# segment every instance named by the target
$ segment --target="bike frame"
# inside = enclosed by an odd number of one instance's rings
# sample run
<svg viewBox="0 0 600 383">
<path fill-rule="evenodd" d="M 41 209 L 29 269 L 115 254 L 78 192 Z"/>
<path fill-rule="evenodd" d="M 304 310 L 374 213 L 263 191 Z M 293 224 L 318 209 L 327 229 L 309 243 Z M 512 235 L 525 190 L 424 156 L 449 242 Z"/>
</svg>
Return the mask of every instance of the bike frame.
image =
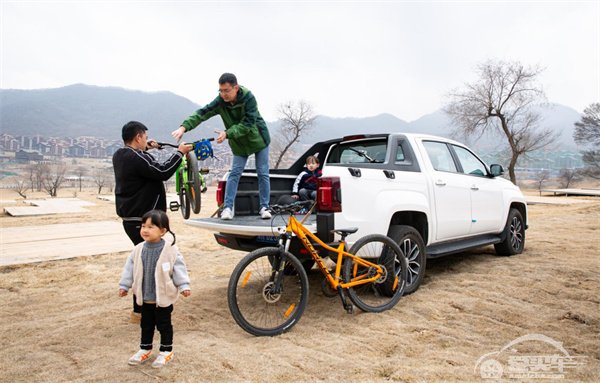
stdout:
<svg viewBox="0 0 600 383">
<path fill-rule="evenodd" d="M 187 154 L 182 156 L 182 160 L 175 174 L 175 188 L 179 194 L 182 184 L 185 188 L 189 196 L 190 190 L 188 175 L 188 165 Z M 199 177 L 202 185 L 204 183 L 204 178 L 200 170 Z M 183 170 L 183 180 L 179 174 L 180 170 Z"/>
<path fill-rule="evenodd" d="M 289 241 L 293 232 L 300 240 L 306 249 L 307 249 L 332 288 L 336 290 L 340 287 L 345 289 L 359 285 L 374 282 L 380 278 L 383 274 L 383 269 L 377 264 L 365 260 L 345 251 L 345 241 L 341 240 L 336 248 L 327 245 L 306 228 L 293 214 L 291 214 L 286 227 L 286 232 L 283 236 Z M 374 276 L 367 278 L 363 275 L 346 282 L 340 281 L 342 263 L 344 257 L 349 257 L 353 259 L 355 263 L 367 267 L 373 267 L 376 271 Z M 326 250 L 337 253 L 337 261 L 334 275 L 328 270 L 319 254 L 312 244 L 310 240 L 311 239 Z M 395 284 L 398 282 L 396 277 Z"/>
</svg>

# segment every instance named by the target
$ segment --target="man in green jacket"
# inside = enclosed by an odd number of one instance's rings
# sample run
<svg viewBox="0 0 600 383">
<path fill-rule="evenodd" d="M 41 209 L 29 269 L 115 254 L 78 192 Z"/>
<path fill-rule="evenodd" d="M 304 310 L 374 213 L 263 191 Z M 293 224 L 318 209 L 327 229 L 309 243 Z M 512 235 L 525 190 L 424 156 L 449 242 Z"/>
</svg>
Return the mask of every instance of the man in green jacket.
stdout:
<svg viewBox="0 0 600 383">
<path fill-rule="evenodd" d="M 210 103 L 198 110 L 184 121 L 178 129 L 172 132 L 172 136 L 179 142 L 184 133 L 193 129 L 201 123 L 216 115 L 220 115 L 225 125 L 225 131 L 215 131 L 219 134 L 216 142 L 221 143 L 227 138 L 233 154 L 233 164 L 226 185 L 224 206 L 220 218 L 228 221 L 234 217 L 234 201 L 241 175 L 246 165 L 248 157 L 254 153 L 259 186 L 259 201 L 260 207 L 259 214 L 264 220 L 272 217 L 268 210 L 270 197 L 269 162 L 269 152 L 270 136 L 265 122 L 258 111 L 256 99 L 250 91 L 244 87 L 238 85 L 236 75 L 229 73 L 224 73 L 219 79 L 219 95 Z"/>
</svg>

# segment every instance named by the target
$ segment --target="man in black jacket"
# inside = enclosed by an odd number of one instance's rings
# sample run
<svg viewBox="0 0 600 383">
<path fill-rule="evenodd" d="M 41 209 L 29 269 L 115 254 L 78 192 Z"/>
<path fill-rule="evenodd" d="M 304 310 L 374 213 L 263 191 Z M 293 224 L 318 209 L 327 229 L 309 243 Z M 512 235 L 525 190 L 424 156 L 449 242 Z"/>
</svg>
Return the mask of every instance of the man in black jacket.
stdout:
<svg viewBox="0 0 600 383">
<path fill-rule="evenodd" d="M 118 216 L 122 218 L 125 231 L 135 245 L 143 241 L 140 234 L 141 218 L 145 213 L 153 209 L 167 210 L 166 195 L 163 182 L 168 180 L 176 171 L 181 161 L 182 156 L 192 150 L 193 145 L 180 144 L 177 151 L 163 163 L 159 163 L 152 155 L 146 152 L 147 148 L 157 147 L 156 142 L 147 140 L 147 127 L 138 121 L 130 121 L 122 127 L 122 136 L 125 146 L 114 153 L 113 158 L 113 165 L 116 182 L 115 186 L 116 210 Z"/>
</svg>

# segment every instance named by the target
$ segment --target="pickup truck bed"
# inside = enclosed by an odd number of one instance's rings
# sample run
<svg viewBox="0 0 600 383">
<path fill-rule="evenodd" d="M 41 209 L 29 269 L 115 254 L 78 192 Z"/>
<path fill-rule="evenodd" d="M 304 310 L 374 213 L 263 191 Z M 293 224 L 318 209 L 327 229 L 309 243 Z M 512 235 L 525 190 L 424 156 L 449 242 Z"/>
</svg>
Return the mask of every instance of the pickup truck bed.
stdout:
<svg viewBox="0 0 600 383">
<path fill-rule="evenodd" d="M 194 226 L 198 226 L 216 232 L 226 232 L 230 234 L 249 236 L 278 236 L 278 228 L 287 226 L 287 216 L 275 216 L 271 219 L 265 220 L 256 215 L 251 216 L 235 216 L 233 220 L 226 221 L 219 218 L 212 218 L 190 219 L 185 223 Z M 303 224 L 313 232 L 316 232 L 316 215 L 311 215 Z"/>
</svg>

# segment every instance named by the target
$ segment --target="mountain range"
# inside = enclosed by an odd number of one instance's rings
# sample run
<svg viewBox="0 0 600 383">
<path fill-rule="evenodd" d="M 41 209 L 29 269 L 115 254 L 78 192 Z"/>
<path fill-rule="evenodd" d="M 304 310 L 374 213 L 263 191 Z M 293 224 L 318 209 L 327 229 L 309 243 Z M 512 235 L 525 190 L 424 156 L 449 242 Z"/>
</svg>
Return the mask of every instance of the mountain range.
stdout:
<svg viewBox="0 0 600 383">
<path fill-rule="evenodd" d="M 149 127 L 149 136 L 159 140 L 172 140 L 169 133 L 180 125 L 181 121 L 201 106 L 171 92 L 146 92 L 115 87 L 103 87 L 79 84 L 59 88 L 27 90 L 0 89 L 0 132 L 16 135 L 64 136 L 68 137 L 91 136 L 119 140 L 121 127 L 129 120 L 139 120 Z M 410 123 L 390 114 L 385 113 L 370 117 L 356 118 L 335 118 L 318 115 L 310 133 L 301 138 L 301 143 L 308 144 L 332 138 L 361 133 L 417 132 L 449 137 L 452 130 L 449 118 L 439 109 Z M 558 104 L 551 104 L 540 109 L 543 116 L 543 126 L 560 133 L 556 148 L 574 150 L 576 146 L 573 137 L 574 124 L 581 118 L 580 113 L 570 107 Z M 204 123 L 206 127 L 193 135 L 194 139 L 213 135 L 213 129 L 223 129 L 221 118 L 215 117 Z M 497 146 L 497 140 L 492 137 L 483 137 L 476 142 L 469 143 L 473 147 Z M 278 121 L 266 122 L 273 135 L 279 125 Z"/>
</svg>

